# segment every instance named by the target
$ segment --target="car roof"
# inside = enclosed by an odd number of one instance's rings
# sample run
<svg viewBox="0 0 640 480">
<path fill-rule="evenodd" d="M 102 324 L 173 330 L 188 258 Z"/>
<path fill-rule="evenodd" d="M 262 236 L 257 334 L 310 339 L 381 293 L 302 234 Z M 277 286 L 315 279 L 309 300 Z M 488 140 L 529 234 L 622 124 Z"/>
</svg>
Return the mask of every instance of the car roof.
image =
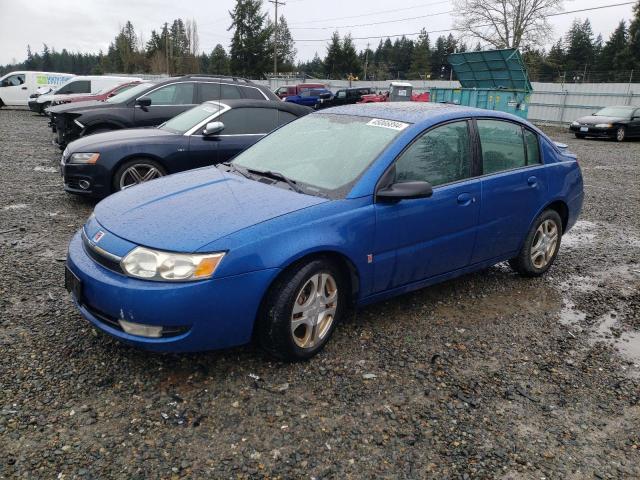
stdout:
<svg viewBox="0 0 640 480">
<path fill-rule="evenodd" d="M 428 122 L 433 123 L 439 121 L 467 116 L 487 116 L 522 121 L 519 117 L 502 112 L 449 104 L 429 102 L 376 102 L 339 106 L 319 111 L 314 114 L 337 114 L 370 117 L 412 123 Z"/>
<path fill-rule="evenodd" d="M 309 107 L 299 105 L 289 102 L 284 102 L 280 100 L 263 100 L 241 99 L 222 99 L 220 100 L 216 100 L 204 102 L 205 103 L 209 103 L 226 105 L 231 108 L 263 108 L 276 109 L 288 112 L 298 116 L 303 115 L 313 110 Z"/>
</svg>

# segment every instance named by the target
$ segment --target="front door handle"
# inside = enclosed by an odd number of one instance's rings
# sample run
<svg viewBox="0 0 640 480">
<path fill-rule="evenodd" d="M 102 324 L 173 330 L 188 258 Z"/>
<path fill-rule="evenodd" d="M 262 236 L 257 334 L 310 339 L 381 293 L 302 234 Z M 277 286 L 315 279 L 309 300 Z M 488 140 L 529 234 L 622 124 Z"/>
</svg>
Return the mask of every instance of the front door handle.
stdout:
<svg viewBox="0 0 640 480">
<path fill-rule="evenodd" d="M 537 186 L 537 177 L 533 176 L 532 176 L 528 178 L 527 182 L 529 186 L 533 187 Z"/>
<path fill-rule="evenodd" d="M 457 203 L 462 206 L 466 206 L 474 202 L 475 202 L 475 197 L 468 193 L 463 193 L 457 196 Z"/>
<path fill-rule="evenodd" d="M 27 90 L 27 88 L 28 87 L 24 86 L 20 88 L 23 90 Z"/>
</svg>

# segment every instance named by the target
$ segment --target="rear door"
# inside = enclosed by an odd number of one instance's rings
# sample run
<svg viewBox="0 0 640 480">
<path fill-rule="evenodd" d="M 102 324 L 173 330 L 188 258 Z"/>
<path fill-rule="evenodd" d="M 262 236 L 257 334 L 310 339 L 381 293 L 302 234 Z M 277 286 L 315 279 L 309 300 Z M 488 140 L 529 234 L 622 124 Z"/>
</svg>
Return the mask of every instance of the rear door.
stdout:
<svg viewBox="0 0 640 480">
<path fill-rule="evenodd" d="M 480 217 L 478 227 L 478 236 L 473 256 L 472 263 L 481 262 L 516 253 L 520 249 L 529 227 L 536 214 L 545 204 L 547 193 L 547 183 L 546 170 L 542 162 L 538 135 L 521 124 L 505 120 L 487 119 L 476 119 L 482 165 L 482 193 Z"/>
<path fill-rule="evenodd" d="M 473 177 L 474 168 L 472 136 L 469 121 L 463 120 L 439 125 L 420 135 L 395 161 L 395 182 L 427 181 L 433 185 L 433 195 L 429 198 L 406 200 L 394 203 L 375 203 L 376 229 L 374 256 L 375 276 L 374 291 L 382 291 L 418 281 L 467 266 L 470 262 L 474 245 L 479 211 L 480 180 Z"/>
<path fill-rule="evenodd" d="M 194 106 L 196 91 L 195 82 L 180 82 L 161 86 L 143 96 L 150 98 L 152 102 L 149 107 L 142 107 L 135 104 L 134 119 L 135 126 L 156 126 Z"/>
<path fill-rule="evenodd" d="M 630 122 L 629 126 L 629 130 L 628 132 L 630 136 L 640 136 L 640 107 L 633 112 Z"/>
</svg>

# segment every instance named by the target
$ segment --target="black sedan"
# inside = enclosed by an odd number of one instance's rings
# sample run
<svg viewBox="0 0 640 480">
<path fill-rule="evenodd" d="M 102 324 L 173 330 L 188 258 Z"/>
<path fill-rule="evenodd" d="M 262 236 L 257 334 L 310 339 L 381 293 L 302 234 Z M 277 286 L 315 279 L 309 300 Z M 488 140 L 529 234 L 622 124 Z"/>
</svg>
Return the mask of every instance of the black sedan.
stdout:
<svg viewBox="0 0 640 480">
<path fill-rule="evenodd" d="M 582 117 L 571 123 L 570 128 L 574 133 L 577 138 L 594 137 L 602 137 L 613 138 L 620 142 L 631 137 L 640 137 L 640 107 L 634 106 L 613 106 L 611 107 L 606 107 L 596 112 L 591 115 Z"/>
<path fill-rule="evenodd" d="M 273 130 L 311 112 L 310 108 L 280 101 L 228 100 L 205 102 L 175 117 L 156 128 L 123 129 L 84 137 L 70 143 L 62 154 L 61 167 L 65 190 L 71 193 L 99 197 L 172 173 L 226 162 Z"/>
<path fill-rule="evenodd" d="M 52 116 L 51 126 L 56 134 L 55 141 L 62 148 L 71 141 L 82 136 L 125 128 L 156 126 L 193 107 L 209 100 L 244 99 L 259 100 L 280 100 L 277 96 L 267 88 L 245 79 L 234 77 L 210 76 L 198 74 L 170 78 L 161 82 L 146 82 L 102 102 L 86 102 L 49 107 L 46 112 Z"/>
</svg>

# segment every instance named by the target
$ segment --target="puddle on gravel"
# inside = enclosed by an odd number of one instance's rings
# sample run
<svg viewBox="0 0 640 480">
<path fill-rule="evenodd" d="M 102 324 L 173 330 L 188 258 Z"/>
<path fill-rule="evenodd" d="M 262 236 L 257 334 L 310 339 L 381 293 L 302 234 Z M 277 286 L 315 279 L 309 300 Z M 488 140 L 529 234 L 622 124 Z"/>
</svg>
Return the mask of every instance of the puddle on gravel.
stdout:
<svg viewBox="0 0 640 480">
<path fill-rule="evenodd" d="M 34 171 L 39 172 L 52 173 L 56 173 L 60 170 L 59 169 L 55 167 L 41 166 L 36 166 L 35 168 L 34 166 Z"/>
<path fill-rule="evenodd" d="M 28 208 L 28 204 L 20 203 L 18 204 L 13 204 L 7 205 L 3 207 L 3 210 L 16 210 Z"/>
<path fill-rule="evenodd" d="M 638 367 L 640 367 L 640 331 L 621 331 L 617 313 L 612 311 L 606 314 L 601 318 L 600 322 L 593 333 L 592 342 L 600 341 L 604 341 L 613 345 L 621 352 L 621 354 L 633 362 Z"/>
</svg>

